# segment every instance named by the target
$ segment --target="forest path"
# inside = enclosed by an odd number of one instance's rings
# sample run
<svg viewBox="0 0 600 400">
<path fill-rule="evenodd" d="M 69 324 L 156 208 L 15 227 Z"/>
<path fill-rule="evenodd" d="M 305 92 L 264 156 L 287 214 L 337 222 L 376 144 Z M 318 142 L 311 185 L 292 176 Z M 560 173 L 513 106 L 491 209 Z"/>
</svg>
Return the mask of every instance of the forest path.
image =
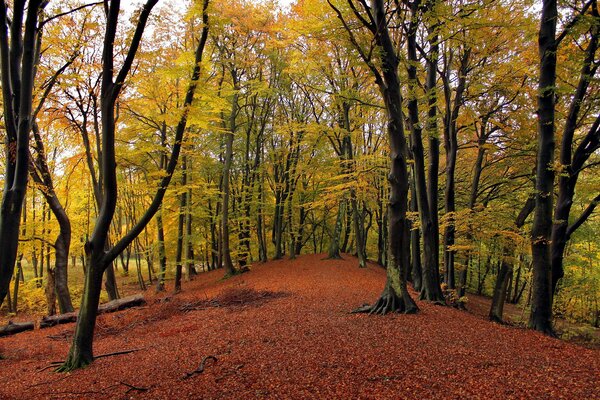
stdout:
<svg viewBox="0 0 600 400">
<path fill-rule="evenodd" d="M 351 309 L 377 298 L 385 283 L 385 271 L 374 265 L 359 270 L 356 259 L 346 255 L 343 260 L 323 260 L 323 255 L 306 255 L 293 260 L 280 260 L 257 265 L 248 273 L 222 281 L 223 270 L 204 273 L 183 285 L 184 291 L 178 295 L 146 293 L 149 306 L 99 316 L 94 349 L 96 355 L 131 349 L 141 349 L 132 353 L 98 359 L 90 367 L 67 374 L 58 374 L 49 370 L 39 371 L 52 361 L 64 359 L 69 347 L 74 324 L 38 330 L 0 339 L 0 353 L 6 358 L 0 361 L 0 399 L 124 399 L 128 398 L 153 399 L 226 399 L 251 398 L 332 399 L 363 398 L 383 399 L 476 398 L 563 398 L 600 399 L 600 350 L 588 349 L 521 329 L 493 324 L 477 316 L 450 308 L 418 302 L 421 312 L 415 315 L 370 316 L 350 314 Z M 218 361 L 206 360 L 204 371 L 185 378 L 186 373 L 194 371 L 204 358 L 213 355 Z"/>
</svg>

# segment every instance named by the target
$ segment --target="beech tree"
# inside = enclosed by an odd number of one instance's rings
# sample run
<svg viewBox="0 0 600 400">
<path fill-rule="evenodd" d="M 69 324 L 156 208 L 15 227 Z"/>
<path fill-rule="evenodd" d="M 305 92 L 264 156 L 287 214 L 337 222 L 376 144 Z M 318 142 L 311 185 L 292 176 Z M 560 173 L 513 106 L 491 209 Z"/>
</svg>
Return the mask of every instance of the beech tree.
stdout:
<svg viewBox="0 0 600 400">
<path fill-rule="evenodd" d="M 158 210 L 176 167 L 181 147 L 181 143 L 186 129 L 189 108 L 193 101 L 197 83 L 200 73 L 200 65 L 208 31 L 207 0 L 203 4 L 203 34 L 195 53 L 195 63 L 183 105 L 181 117 L 177 125 L 172 151 L 163 177 L 149 207 L 127 234 L 106 251 L 108 233 L 115 211 L 117 199 L 116 161 L 115 146 L 115 104 L 131 69 L 151 11 L 159 0 L 148 0 L 140 12 L 130 44 L 123 64 L 115 77 L 114 54 L 114 45 L 119 16 L 120 0 L 105 2 L 105 8 L 107 20 L 102 61 L 102 74 L 101 97 L 102 146 L 104 191 L 102 203 L 93 233 L 85 246 L 88 267 L 85 279 L 84 291 L 72 345 L 66 360 L 58 370 L 64 372 L 83 367 L 93 362 L 93 351 L 92 346 L 103 271 L 128 247 L 144 229 Z"/>
<path fill-rule="evenodd" d="M 378 51 L 379 60 L 373 59 L 373 51 L 365 50 L 359 42 L 339 8 L 328 0 L 329 4 L 332 8 L 349 36 L 354 47 L 370 70 L 382 94 L 388 117 L 387 131 L 390 144 L 391 169 L 388 178 L 390 186 L 390 194 L 388 208 L 388 264 L 386 285 L 378 301 L 371 305 L 360 308 L 356 311 L 378 314 L 393 312 L 415 313 L 418 308 L 408 292 L 406 284 L 406 277 L 409 266 L 409 223 L 406 216 L 408 192 L 407 146 L 404 130 L 404 120 L 402 109 L 401 83 L 398 72 L 400 58 L 388 28 L 387 11 L 383 0 L 373 0 L 369 6 L 364 2 L 358 2 L 364 14 L 359 11 L 355 3 L 349 0 L 348 5 L 352 13 L 370 33 Z"/>
<path fill-rule="evenodd" d="M 538 40 L 540 61 L 538 96 L 538 153 L 536 167 L 536 197 L 532 237 L 533 275 L 532 290 L 532 306 L 528 327 L 550 335 L 554 335 L 552 324 L 552 308 L 554 291 L 558 281 L 563 275 L 562 257 L 569 234 L 584 222 L 594 209 L 600 197 L 597 197 L 573 224 L 569 225 L 570 206 L 573 200 L 576 182 L 579 174 L 590 155 L 600 147 L 599 121 L 598 116 L 581 141 L 574 154 L 572 148 L 574 135 L 579 123 L 580 111 L 590 83 L 598 67 L 595 57 L 598 46 L 598 17 L 597 1 L 589 0 L 565 25 L 562 32 L 557 34 L 558 9 L 556 0 L 544 0 L 541 14 Z M 556 119 L 557 77 L 557 54 L 560 44 L 590 8 L 593 23 L 589 29 L 589 40 L 582 63 L 579 81 L 571 101 L 564 128 L 560 156 L 560 161 L 564 169 L 559 176 L 559 199 L 553 214 L 553 200 L 555 172 L 554 163 Z"/>
<path fill-rule="evenodd" d="M 2 249 L 0 253 L 0 305 L 6 297 L 16 261 L 20 224 L 29 171 L 29 137 L 32 124 L 32 99 L 37 60 L 38 28 L 40 14 L 46 3 L 39 0 L 27 1 L 14 1 L 12 15 L 9 15 L 9 5 L 3 1 L 0 5 L 0 60 L 4 123 L 6 132 L 4 186 L 0 211 L 0 242 Z"/>
</svg>

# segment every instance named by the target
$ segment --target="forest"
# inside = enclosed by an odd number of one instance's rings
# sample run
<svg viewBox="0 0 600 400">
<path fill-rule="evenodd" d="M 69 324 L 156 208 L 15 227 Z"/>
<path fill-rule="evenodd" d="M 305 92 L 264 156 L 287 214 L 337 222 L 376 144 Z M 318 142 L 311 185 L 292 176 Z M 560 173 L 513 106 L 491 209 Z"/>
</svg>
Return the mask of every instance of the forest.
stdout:
<svg viewBox="0 0 600 400">
<path fill-rule="evenodd" d="M 0 132 L 5 151 L 0 158 L 2 194 L 0 214 L 0 337 L 0 364 L 6 375 L 32 341 L 61 339 L 59 348 L 37 354 L 38 367 L 51 363 L 41 380 L 63 379 L 54 372 L 81 372 L 130 357 L 130 369 L 149 344 L 131 347 L 108 336 L 154 324 L 159 314 L 181 325 L 192 315 L 206 313 L 179 340 L 212 327 L 199 344 L 250 341 L 238 332 L 257 321 L 281 321 L 304 309 L 304 319 L 326 331 L 329 323 L 322 313 L 345 313 L 328 327 L 342 337 L 345 330 L 364 342 L 367 329 L 383 347 L 401 341 L 396 368 L 407 368 L 424 350 L 460 360 L 478 383 L 474 364 L 496 365 L 446 349 L 438 324 L 473 348 L 479 334 L 466 332 L 456 321 L 499 340 L 488 351 L 512 338 L 527 352 L 535 348 L 567 371 L 562 377 L 548 377 L 542 393 L 535 387 L 478 393 L 484 397 L 553 397 L 551 386 L 562 379 L 574 379 L 578 367 L 566 368 L 575 352 L 585 372 L 562 397 L 596 397 L 600 336 L 600 162 L 600 16 L 596 0 L 297 0 L 290 3 L 273 0 L 151 0 L 141 1 L 13 0 L 0 2 L 0 78 L 2 109 Z M 218 369 L 224 375 L 206 387 L 208 398 L 253 397 L 332 398 L 395 397 L 387 381 L 408 398 L 435 395 L 425 382 L 420 390 L 395 375 L 365 379 L 379 389 L 371 394 L 355 388 L 309 393 L 276 381 L 280 391 L 235 392 L 240 381 L 219 387 L 250 367 L 251 362 L 222 361 L 223 353 L 203 352 L 183 379 L 204 379 Z M 131 380 L 84 392 L 30 393 L 32 398 L 119 397 L 115 392 L 169 398 L 173 393 Z M 461 398 L 466 387 L 445 387 L 438 388 Z M 258 369 L 252 376 L 262 377 L 275 371 Z M 432 341 L 417 345 L 420 332 Z M 0 394 L 22 398 L 12 388 Z M 282 364 L 293 362 L 278 352 Z"/>
</svg>

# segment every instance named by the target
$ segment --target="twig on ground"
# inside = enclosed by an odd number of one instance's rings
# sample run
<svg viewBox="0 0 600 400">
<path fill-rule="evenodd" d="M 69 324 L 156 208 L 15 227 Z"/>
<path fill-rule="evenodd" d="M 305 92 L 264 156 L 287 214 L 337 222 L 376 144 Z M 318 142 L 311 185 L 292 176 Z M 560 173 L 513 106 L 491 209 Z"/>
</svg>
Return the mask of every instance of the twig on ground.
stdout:
<svg viewBox="0 0 600 400">
<path fill-rule="evenodd" d="M 138 390 L 136 391 L 144 392 L 149 390 L 149 388 L 143 387 L 138 387 L 127 383 L 122 381 L 119 382 L 119 383 L 129 388 L 128 389 L 126 392 L 127 393 L 128 393 L 133 390 Z"/>
<path fill-rule="evenodd" d="M 182 378 L 182 379 L 186 379 L 196 374 L 201 374 L 204 370 L 206 361 L 211 360 L 213 360 L 215 364 L 218 361 L 216 357 L 212 355 L 208 355 L 210 356 L 205 356 L 202 360 L 199 366 L 196 370 L 189 372 L 186 373 Z"/>
<path fill-rule="evenodd" d="M 57 395 L 61 394 L 74 395 L 97 394 L 105 394 L 104 392 L 107 390 L 118 386 L 118 384 L 114 384 L 100 389 L 99 391 L 91 390 L 77 392 L 75 391 L 64 391 L 56 392 L 44 393 L 42 394 L 51 395 Z"/>
<path fill-rule="evenodd" d="M 145 349 L 143 348 L 139 348 L 137 349 L 133 349 L 115 352 L 102 354 L 94 357 L 95 360 L 101 358 L 119 355 L 128 354 L 130 353 L 139 351 Z"/>
<path fill-rule="evenodd" d="M 69 375 L 66 375 L 62 377 L 54 380 L 46 381 L 45 381 L 27 386 L 29 388 L 31 388 L 39 386 L 43 386 L 49 384 L 58 382 L 65 379 L 69 377 Z"/>
</svg>

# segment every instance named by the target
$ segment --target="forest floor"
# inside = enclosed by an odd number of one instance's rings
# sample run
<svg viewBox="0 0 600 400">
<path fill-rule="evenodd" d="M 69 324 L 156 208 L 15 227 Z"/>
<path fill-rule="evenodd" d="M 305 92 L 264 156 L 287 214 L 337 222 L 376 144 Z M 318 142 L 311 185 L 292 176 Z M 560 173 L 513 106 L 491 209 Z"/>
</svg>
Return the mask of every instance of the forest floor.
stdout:
<svg viewBox="0 0 600 400">
<path fill-rule="evenodd" d="M 98 317 L 94 349 L 96 355 L 136 349 L 131 353 L 100 358 L 87 368 L 67 374 L 60 374 L 44 367 L 66 356 L 74 328 L 74 323 L 0 338 L 0 399 L 236 399 L 269 398 L 314 399 L 355 398 L 392 399 L 475 398 L 600 399 L 600 350 L 587 348 L 515 327 L 492 324 L 480 315 L 418 301 L 420 312 L 415 315 L 368 316 L 348 313 L 354 308 L 377 298 L 385 283 L 385 271 L 374 264 L 360 270 L 354 258 L 345 255 L 343 260 L 323 260 L 323 255 L 309 255 L 293 260 L 280 260 L 254 266 L 251 272 L 223 280 L 223 270 L 205 273 L 184 284 L 182 294 L 146 292 L 148 305 Z M 187 375 L 198 367 L 204 359 L 204 372 Z"/>
</svg>

